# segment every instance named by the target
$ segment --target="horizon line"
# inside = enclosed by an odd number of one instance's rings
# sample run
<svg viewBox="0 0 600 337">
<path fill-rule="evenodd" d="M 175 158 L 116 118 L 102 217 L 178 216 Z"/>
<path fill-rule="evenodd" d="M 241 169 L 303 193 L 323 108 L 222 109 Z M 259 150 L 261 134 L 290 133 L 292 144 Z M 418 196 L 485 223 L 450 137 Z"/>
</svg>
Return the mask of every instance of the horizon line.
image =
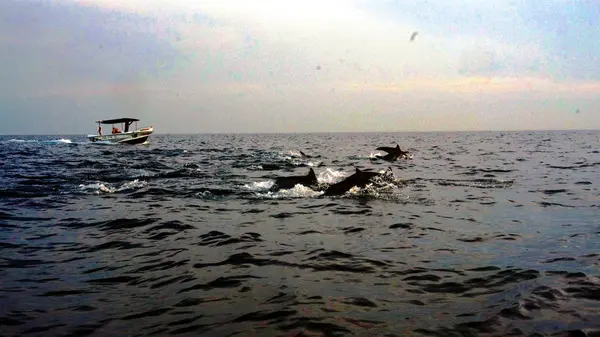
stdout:
<svg viewBox="0 0 600 337">
<path fill-rule="evenodd" d="M 510 129 L 466 130 L 439 130 L 417 131 L 320 131 L 278 132 L 189 132 L 153 133 L 151 135 L 287 135 L 310 134 L 358 134 L 381 133 L 389 134 L 398 133 L 467 133 L 502 132 L 563 132 L 568 131 L 572 132 L 583 131 L 600 131 L 600 128 L 592 128 L 588 129 Z M 17 136 L 76 136 L 87 137 L 88 134 L 75 134 L 59 133 L 37 134 L 6 134 L 0 133 L 0 137 Z"/>
</svg>

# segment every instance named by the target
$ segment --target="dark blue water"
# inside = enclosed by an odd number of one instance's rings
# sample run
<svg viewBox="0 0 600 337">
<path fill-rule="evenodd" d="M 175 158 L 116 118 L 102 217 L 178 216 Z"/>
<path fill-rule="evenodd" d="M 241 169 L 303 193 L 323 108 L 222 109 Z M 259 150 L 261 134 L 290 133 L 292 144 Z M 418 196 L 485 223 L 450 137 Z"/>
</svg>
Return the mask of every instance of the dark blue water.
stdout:
<svg viewBox="0 0 600 337">
<path fill-rule="evenodd" d="M 556 132 L 243 135 L 153 135 L 148 145 L 128 146 L 89 144 L 80 136 L 0 136 L 0 336 L 134 336 L 147 334 L 197 336 L 596 336 L 600 333 L 600 153 L 600 131 Z M 356 167 L 383 170 L 390 165 L 398 183 L 355 190 L 341 197 L 322 197 L 322 190 L 299 186 L 289 190 L 270 191 L 273 177 L 306 174 L 312 166 L 324 187 L 353 173 Z M 397 144 L 413 153 L 413 159 L 389 163 L 373 160 L 377 147 Z M 314 158 L 300 158 L 299 149 Z"/>
</svg>

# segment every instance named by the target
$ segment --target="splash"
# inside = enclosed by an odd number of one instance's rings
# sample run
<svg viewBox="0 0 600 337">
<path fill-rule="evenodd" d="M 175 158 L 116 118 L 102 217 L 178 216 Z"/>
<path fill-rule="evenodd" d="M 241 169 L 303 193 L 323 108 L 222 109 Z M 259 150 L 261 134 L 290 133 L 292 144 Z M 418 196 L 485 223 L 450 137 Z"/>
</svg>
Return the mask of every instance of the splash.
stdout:
<svg viewBox="0 0 600 337">
<path fill-rule="evenodd" d="M 18 143 L 30 143 L 51 144 L 73 144 L 72 140 L 68 139 L 60 138 L 61 139 L 51 140 L 47 140 L 27 139 L 28 140 L 22 139 L 10 139 L 5 142 Z"/>
<path fill-rule="evenodd" d="M 382 156 L 386 155 L 380 152 L 371 152 L 368 157 L 370 159 L 375 159 L 379 157 L 377 156 Z"/>
<path fill-rule="evenodd" d="M 346 172 L 342 171 L 337 171 L 330 168 L 328 168 L 318 174 L 317 179 L 319 183 L 331 184 L 336 183 L 340 181 L 349 175 Z"/>
<path fill-rule="evenodd" d="M 353 197 L 364 198 L 364 197 L 382 200 L 401 202 L 408 202 L 410 198 L 407 194 L 401 192 L 398 185 L 394 183 L 390 182 L 386 183 L 381 183 L 376 182 L 369 184 L 362 188 L 357 187 L 353 187 L 344 195 L 348 197 Z"/>
<path fill-rule="evenodd" d="M 121 145 L 119 144 L 114 142 L 108 141 L 97 141 L 95 142 L 89 142 L 85 144 L 87 144 L 96 146 L 99 145 L 110 145 L 112 146 L 117 145 Z"/>
<path fill-rule="evenodd" d="M 83 184 L 79 185 L 80 190 L 84 192 L 91 192 L 97 195 L 106 193 L 107 194 L 115 193 L 129 190 L 138 189 L 147 186 L 148 183 L 145 181 L 140 181 L 136 178 L 135 180 L 127 182 L 119 186 L 112 186 L 111 184 L 100 182 L 85 185 Z"/>
<path fill-rule="evenodd" d="M 291 159 L 291 157 L 300 158 L 304 157 L 303 156 L 300 152 L 301 151 L 291 150 L 288 152 L 289 156 L 286 156 L 286 159 L 289 158 Z"/>
<path fill-rule="evenodd" d="M 288 198 L 307 198 L 318 197 L 324 193 L 321 191 L 315 191 L 308 187 L 306 187 L 300 184 L 298 184 L 292 188 L 287 190 L 283 189 L 276 192 L 272 192 L 270 191 L 266 193 L 257 193 L 257 196 L 263 198 L 275 199 Z"/>
<path fill-rule="evenodd" d="M 282 152 L 279 153 L 280 157 L 285 161 L 295 166 L 300 166 L 317 167 L 322 165 L 322 161 L 315 160 L 314 155 L 312 159 L 308 159 L 312 157 L 305 157 L 298 151 L 294 150 L 290 150 L 288 153 Z"/>
<path fill-rule="evenodd" d="M 246 169 L 253 171 L 258 171 L 263 170 L 263 166 L 261 165 L 251 165 Z"/>
<path fill-rule="evenodd" d="M 262 182 L 253 182 L 249 184 L 245 184 L 244 187 L 245 188 L 252 191 L 263 191 L 268 190 L 274 185 L 274 181 L 264 181 Z"/>
</svg>

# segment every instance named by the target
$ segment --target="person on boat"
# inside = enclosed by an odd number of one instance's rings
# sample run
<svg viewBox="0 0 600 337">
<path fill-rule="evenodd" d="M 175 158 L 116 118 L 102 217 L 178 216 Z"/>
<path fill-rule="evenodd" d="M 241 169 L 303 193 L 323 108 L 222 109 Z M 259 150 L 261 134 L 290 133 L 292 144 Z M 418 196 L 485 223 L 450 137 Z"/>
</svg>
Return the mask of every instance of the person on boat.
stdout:
<svg viewBox="0 0 600 337">
<path fill-rule="evenodd" d="M 102 136 L 102 128 L 100 124 L 98 126 L 98 135 L 101 136 Z"/>
</svg>

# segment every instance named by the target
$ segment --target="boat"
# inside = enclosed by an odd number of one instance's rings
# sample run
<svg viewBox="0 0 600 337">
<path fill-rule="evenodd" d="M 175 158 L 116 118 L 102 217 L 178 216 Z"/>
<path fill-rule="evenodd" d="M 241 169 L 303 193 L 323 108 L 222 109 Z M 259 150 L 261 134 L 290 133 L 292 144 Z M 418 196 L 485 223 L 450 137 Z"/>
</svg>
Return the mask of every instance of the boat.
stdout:
<svg viewBox="0 0 600 337">
<path fill-rule="evenodd" d="M 153 128 L 152 126 L 137 128 L 137 123 L 140 119 L 130 118 L 116 118 L 118 119 L 99 120 L 95 122 L 98 124 L 98 130 L 97 134 L 91 134 L 87 135 L 88 140 L 92 142 L 105 142 L 127 144 L 140 144 L 145 143 L 153 132 Z M 103 134 L 102 125 L 112 125 L 112 131 L 108 134 Z M 122 130 L 115 126 L 115 124 L 121 124 Z M 133 128 L 130 127 L 134 124 Z"/>
</svg>

